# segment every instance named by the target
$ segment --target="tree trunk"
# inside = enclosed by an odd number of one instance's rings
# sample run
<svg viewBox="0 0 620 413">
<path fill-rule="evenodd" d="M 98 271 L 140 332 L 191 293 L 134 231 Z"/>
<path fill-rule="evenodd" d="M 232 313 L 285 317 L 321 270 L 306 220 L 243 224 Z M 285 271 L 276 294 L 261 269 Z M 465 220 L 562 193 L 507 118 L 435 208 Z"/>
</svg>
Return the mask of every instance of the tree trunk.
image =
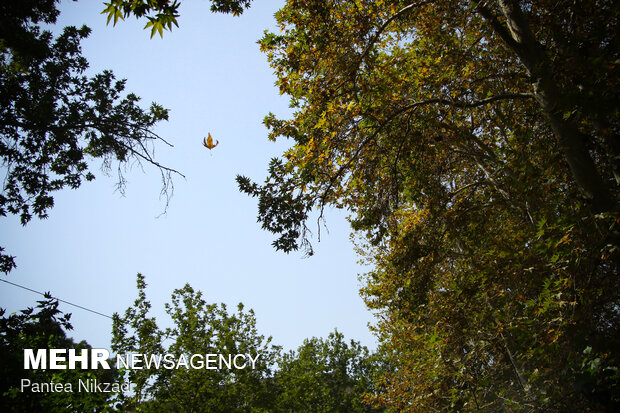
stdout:
<svg viewBox="0 0 620 413">
<path fill-rule="evenodd" d="M 518 0 L 498 0 L 500 10 L 506 20 L 505 25 L 499 22 L 490 10 L 484 6 L 477 9 L 480 13 L 492 26 L 494 30 L 516 54 L 532 79 L 535 99 L 539 104 L 547 118 L 575 180 L 579 187 L 592 202 L 594 212 L 603 212 L 613 209 L 615 203 L 610 191 L 600 175 L 594 162 L 586 146 L 588 137 L 580 132 L 576 124 L 564 118 L 562 104 L 565 99 L 559 87 L 554 80 L 552 66 L 545 52 L 544 48 L 535 37 L 522 11 Z"/>
</svg>

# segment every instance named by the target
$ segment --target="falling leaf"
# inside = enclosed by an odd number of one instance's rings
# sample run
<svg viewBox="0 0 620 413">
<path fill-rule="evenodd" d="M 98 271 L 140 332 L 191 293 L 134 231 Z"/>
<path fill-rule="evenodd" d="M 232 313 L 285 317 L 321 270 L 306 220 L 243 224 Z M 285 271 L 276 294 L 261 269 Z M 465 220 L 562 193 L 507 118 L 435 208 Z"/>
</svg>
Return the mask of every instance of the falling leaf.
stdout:
<svg viewBox="0 0 620 413">
<path fill-rule="evenodd" d="M 203 139 L 203 144 L 207 149 L 211 150 L 216 147 L 219 143 L 217 140 L 215 144 L 213 144 L 213 139 L 210 133 L 208 133 L 208 137 L 205 139 Z"/>
</svg>

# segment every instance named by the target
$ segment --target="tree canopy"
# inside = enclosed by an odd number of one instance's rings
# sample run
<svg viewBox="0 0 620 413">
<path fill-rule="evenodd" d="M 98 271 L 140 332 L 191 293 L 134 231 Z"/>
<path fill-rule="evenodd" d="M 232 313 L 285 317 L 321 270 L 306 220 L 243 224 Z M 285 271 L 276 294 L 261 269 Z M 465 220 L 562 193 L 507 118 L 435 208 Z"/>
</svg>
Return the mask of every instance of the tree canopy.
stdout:
<svg viewBox="0 0 620 413">
<path fill-rule="evenodd" d="M 172 327 L 161 330 L 154 319 L 149 316 L 150 303 L 146 298 L 146 283 L 144 277 L 138 274 L 138 298 L 132 307 L 128 308 L 123 317 L 114 314 L 112 349 L 119 354 L 137 353 L 142 354 L 173 354 L 177 356 L 199 354 L 249 354 L 256 359 L 255 368 L 238 369 L 234 368 L 202 369 L 158 369 L 128 370 L 124 372 L 126 379 L 136 385 L 134 394 L 126 398 L 123 403 L 125 409 L 138 409 L 149 411 L 179 411 L 186 412 L 199 411 L 222 412 L 245 411 L 268 411 L 272 400 L 269 379 L 279 348 L 270 343 L 271 339 L 258 334 L 253 310 L 245 311 L 243 305 L 239 304 L 236 313 L 230 314 L 224 304 L 208 304 L 202 297 L 202 293 L 187 285 L 173 292 L 170 303 L 166 305 L 166 310 L 172 321 Z"/>
<path fill-rule="evenodd" d="M 239 175 L 240 190 L 258 198 L 260 223 L 277 236 L 274 247 L 287 252 L 300 248 L 311 253 L 309 220 L 317 213 L 320 222 L 325 207 L 347 208 L 362 258 L 372 265 L 362 292 L 370 308 L 379 311 L 378 333 L 397 368 L 384 375 L 376 402 L 399 411 L 539 410 L 552 411 L 617 408 L 619 376 L 618 225 L 618 134 L 619 126 L 618 5 L 611 1 L 530 2 L 502 0 L 488 2 L 446 1 L 340 1 L 290 0 L 276 15 L 280 30 L 266 33 L 259 44 L 275 70 L 281 92 L 288 95 L 295 112 L 291 120 L 269 115 L 265 119 L 270 139 L 289 138 L 293 146 L 269 165 L 268 177 L 262 185 Z"/>
<path fill-rule="evenodd" d="M 151 355 L 172 354 L 177 357 L 209 354 L 224 355 L 251 354 L 256 360 L 254 367 L 241 369 L 224 365 L 215 369 L 191 368 L 166 369 L 162 368 L 121 369 L 125 379 L 135 385 L 134 392 L 120 397 L 123 410 L 193 412 L 197 411 L 220 412 L 289 412 L 293 411 L 324 412 L 365 412 L 378 411 L 366 404 L 366 396 L 376 392 L 372 379 L 385 366 L 379 353 L 372 353 L 355 341 L 346 342 L 343 335 L 336 330 L 326 339 L 308 338 L 297 350 L 281 354 L 281 348 L 271 343 L 272 339 L 258 334 L 255 314 L 240 303 L 235 313 L 229 313 L 225 304 L 206 303 L 200 292 L 187 285 L 174 291 L 170 302 L 165 306 L 173 324 L 162 330 L 150 313 L 151 306 L 146 296 L 146 284 L 144 276 L 137 274 L 138 297 L 122 316 L 114 314 L 112 348 L 119 355 L 134 353 Z"/>
<path fill-rule="evenodd" d="M 64 188 L 78 188 L 84 180 L 89 181 L 95 178 L 90 160 L 101 159 L 104 172 L 118 171 L 118 189 L 124 191 L 125 181 L 123 174 L 129 164 L 143 163 L 155 166 L 161 174 L 163 184 L 162 193 L 167 199 L 173 191 L 171 176 L 178 172 L 157 162 L 153 156 L 155 143 L 170 144 L 154 132 L 156 123 L 168 119 L 168 110 L 155 102 L 146 110 L 140 106 L 138 97 L 133 93 L 124 94 L 125 80 L 117 80 L 111 71 L 105 71 L 92 77 L 84 75 L 89 63 L 81 54 L 80 42 L 90 34 L 90 28 L 65 27 L 57 38 L 40 26 L 55 23 L 58 15 L 57 0 L 46 1 L 10 2 L 2 5 L 0 20 L 0 157 L 3 170 L 3 184 L 0 196 L 0 215 L 14 214 L 19 216 L 24 226 L 34 216 L 45 219 L 54 203 L 53 193 Z M 15 265 L 14 258 L 0 253 L 0 270 L 8 273 Z"/>
<path fill-rule="evenodd" d="M 277 395 L 276 410 L 284 412 L 369 412 L 380 411 L 367 404 L 365 397 L 376 392 L 374 380 L 384 366 L 381 362 L 380 353 L 371 354 L 368 349 L 352 339 L 348 344 L 341 333 L 336 330 L 325 339 L 313 337 L 305 340 L 297 350 L 282 354 L 278 361 L 278 369 L 275 374 L 274 379 Z"/>
</svg>

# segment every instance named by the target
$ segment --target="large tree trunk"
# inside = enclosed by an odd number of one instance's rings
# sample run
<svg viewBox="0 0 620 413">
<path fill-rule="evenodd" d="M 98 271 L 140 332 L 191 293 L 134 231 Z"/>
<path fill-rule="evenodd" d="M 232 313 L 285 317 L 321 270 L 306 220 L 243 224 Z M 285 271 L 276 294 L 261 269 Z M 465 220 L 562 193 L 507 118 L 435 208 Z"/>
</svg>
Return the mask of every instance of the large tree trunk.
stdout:
<svg viewBox="0 0 620 413">
<path fill-rule="evenodd" d="M 543 47 L 534 35 L 522 11 L 518 0 L 498 0 L 499 8 L 505 20 L 505 25 L 498 21 L 497 17 L 487 8 L 483 6 L 478 9 L 480 13 L 492 26 L 494 30 L 516 54 L 532 79 L 535 97 L 544 112 L 557 139 L 560 147 L 577 184 L 588 198 L 592 200 L 594 212 L 601 212 L 613 209 L 615 202 L 608 187 L 602 178 L 586 146 L 588 137 L 581 133 L 576 124 L 563 117 L 562 104 L 565 100 L 562 91 L 553 79 L 553 69 Z"/>
</svg>

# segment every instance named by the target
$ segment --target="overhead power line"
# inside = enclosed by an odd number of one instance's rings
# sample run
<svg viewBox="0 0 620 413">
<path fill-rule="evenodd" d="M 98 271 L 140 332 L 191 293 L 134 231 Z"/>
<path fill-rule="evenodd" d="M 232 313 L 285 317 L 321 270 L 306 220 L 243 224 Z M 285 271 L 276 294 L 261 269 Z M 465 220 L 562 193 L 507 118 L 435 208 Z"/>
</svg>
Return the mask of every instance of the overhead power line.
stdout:
<svg viewBox="0 0 620 413">
<path fill-rule="evenodd" d="M 56 297 L 51 297 L 61 302 L 62 302 L 67 304 L 81 309 L 107 318 L 112 319 L 112 317 L 108 315 L 99 312 L 79 305 L 66 301 Z M 11 282 L 0 278 L 0 281 L 4 282 L 23 289 L 36 293 L 40 295 L 45 296 L 45 294 L 30 288 Z"/>
</svg>

